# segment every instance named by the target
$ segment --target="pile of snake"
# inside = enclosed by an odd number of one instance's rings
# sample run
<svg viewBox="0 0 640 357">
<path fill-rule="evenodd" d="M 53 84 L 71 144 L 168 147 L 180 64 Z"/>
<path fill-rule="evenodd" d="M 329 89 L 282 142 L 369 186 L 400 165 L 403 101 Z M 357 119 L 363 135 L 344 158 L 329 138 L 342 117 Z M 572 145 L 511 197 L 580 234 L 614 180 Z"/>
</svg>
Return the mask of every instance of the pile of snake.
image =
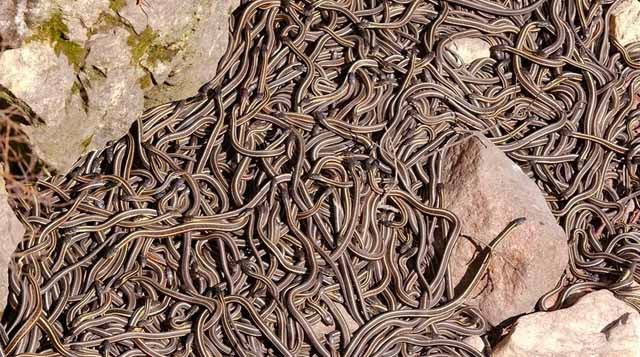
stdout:
<svg viewBox="0 0 640 357">
<path fill-rule="evenodd" d="M 462 339 L 485 334 L 490 327 L 478 310 L 464 303 L 485 271 L 492 249 L 523 221 L 515 219 L 478 258 L 481 263 L 470 284 L 461 291 L 450 286 L 448 264 L 462 227 L 458 217 L 442 208 L 441 171 L 448 147 L 482 132 L 537 183 L 567 235 L 571 261 L 557 287 L 539 301 L 539 310 L 558 309 L 578 293 L 608 288 L 639 308 L 640 252 L 639 205 L 640 111 L 636 109 L 640 72 L 640 43 L 623 46 L 609 35 L 613 1 L 579 0 L 318 0 L 260 0 L 244 2 L 232 16 L 230 42 L 213 78 L 195 97 L 150 108 L 136 121 L 128 135 L 81 159 L 67 175 L 38 180 L 33 196 L 16 198 L 14 204 L 28 231 L 19 246 L 10 271 L 10 293 L 0 335 L 6 356 L 396 356 L 481 356 Z M 490 56 L 465 64 L 448 48 L 457 38 L 479 38 L 490 44 Z"/>
</svg>

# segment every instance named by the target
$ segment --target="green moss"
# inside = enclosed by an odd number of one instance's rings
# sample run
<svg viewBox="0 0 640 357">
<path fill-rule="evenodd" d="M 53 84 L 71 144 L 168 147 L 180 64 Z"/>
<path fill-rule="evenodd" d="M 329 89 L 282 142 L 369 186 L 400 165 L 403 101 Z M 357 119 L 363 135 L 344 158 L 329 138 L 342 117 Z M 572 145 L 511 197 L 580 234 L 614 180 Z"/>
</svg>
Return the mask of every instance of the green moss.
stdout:
<svg viewBox="0 0 640 357">
<path fill-rule="evenodd" d="M 91 134 L 91 135 L 82 141 L 81 144 L 82 150 L 85 151 L 91 143 L 93 139 L 94 135 L 95 134 Z"/>
<path fill-rule="evenodd" d="M 75 81 L 74 82 L 71 89 L 71 93 L 75 95 L 79 94 L 80 92 L 80 88 L 79 84 Z"/>
<path fill-rule="evenodd" d="M 91 30 L 91 32 L 96 33 L 99 31 L 107 30 L 118 27 L 122 27 L 126 28 L 126 26 L 123 22 L 118 16 L 114 16 L 111 12 L 102 12 L 99 16 L 95 24 Z"/>
<path fill-rule="evenodd" d="M 109 8 L 114 11 L 117 12 L 121 10 L 126 4 L 126 0 L 110 0 L 110 3 Z"/>
<path fill-rule="evenodd" d="M 74 67 L 77 71 L 83 64 L 87 51 L 79 44 L 68 39 L 67 35 L 69 30 L 63 20 L 62 13 L 58 11 L 53 13 L 48 20 L 38 25 L 35 30 L 33 35 L 26 39 L 26 42 L 35 41 L 39 41 L 51 43 L 55 53 L 58 55 L 62 54 L 66 56 L 68 60 Z"/>
<path fill-rule="evenodd" d="M 151 87 L 153 84 L 150 73 L 146 73 L 145 75 L 139 78 L 139 82 L 141 87 L 143 90 Z"/>
<path fill-rule="evenodd" d="M 164 46 L 158 43 L 158 36 L 148 25 L 143 32 L 139 34 L 131 34 L 128 39 L 127 42 L 131 49 L 132 57 L 135 63 L 139 63 L 146 54 L 146 60 L 149 64 L 154 65 L 161 61 L 169 61 L 178 51 Z"/>
</svg>

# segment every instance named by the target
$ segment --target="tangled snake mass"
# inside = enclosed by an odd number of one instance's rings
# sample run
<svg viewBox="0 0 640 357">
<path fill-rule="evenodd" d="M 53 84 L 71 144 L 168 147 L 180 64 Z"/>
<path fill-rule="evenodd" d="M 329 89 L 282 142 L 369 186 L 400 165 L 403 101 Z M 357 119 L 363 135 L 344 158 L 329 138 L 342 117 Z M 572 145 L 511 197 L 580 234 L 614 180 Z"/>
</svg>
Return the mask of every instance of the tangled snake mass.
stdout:
<svg viewBox="0 0 640 357">
<path fill-rule="evenodd" d="M 33 195 L 16 198 L 17 214 L 28 230 L 14 256 L 9 274 L 10 292 L 0 335 L 3 352 L 9 356 L 483 356 L 462 339 L 486 334 L 491 327 L 478 309 L 464 303 L 485 272 L 493 250 L 525 221 L 514 219 L 476 258 L 479 263 L 468 285 L 456 290 L 448 280 L 450 256 L 461 234 L 460 218 L 442 207 L 442 167 L 449 147 L 483 134 L 534 180 L 567 236 L 570 263 L 555 289 L 539 299 L 538 311 L 560 309 L 576 294 L 605 288 L 639 308 L 640 214 L 632 207 L 639 207 L 640 111 L 636 110 L 640 73 L 640 43 L 623 45 L 610 35 L 610 19 L 614 1 L 576 0 L 318 0 L 245 0 L 231 17 L 229 45 L 211 81 L 191 98 L 151 108 L 135 121 L 128 135 L 80 159 L 68 174 L 38 180 Z M 478 38 L 490 44 L 490 56 L 465 64 L 449 45 L 459 38 Z"/>
</svg>

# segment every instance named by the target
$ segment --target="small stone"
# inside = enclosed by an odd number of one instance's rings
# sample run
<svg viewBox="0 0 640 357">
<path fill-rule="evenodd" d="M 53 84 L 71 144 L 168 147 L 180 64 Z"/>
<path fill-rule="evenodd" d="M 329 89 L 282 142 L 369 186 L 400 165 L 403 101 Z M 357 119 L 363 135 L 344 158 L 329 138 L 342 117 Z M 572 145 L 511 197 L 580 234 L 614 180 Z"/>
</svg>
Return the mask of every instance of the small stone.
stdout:
<svg viewBox="0 0 640 357">
<path fill-rule="evenodd" d="M 634 42 L 640 41 L 640 26 L 637 25 L 640 21 L 640 2 L 637 0 L 624 0 L 617 3 L 617 5 L 611 10 L 610 25 L 610 34 L 624 46 Z"/>
<path fill-rule="evenodd" d="M 459 38 L 453 40 L 448 44 L 447 48 L 461 59 L 463 65 L 469 64 L 477 59 L 490 57 L 490 44 L 483 40 L 478 38 Z"/>
<path fill-rule="evenodd" d="M 461 341 L 469 345 L 482 354 L 486 346 L 483 340 L 480 336 L 470 336 L 465 338 Z"/>
<path fill-rule="evenodd" d="M 352 316 L 342 304 L 336 304 L 336 310 L 337 308 L 339 314 L 343 317 L 346 323 L 346 325 L 350 333 L 353 334 L 359 327 L 358 323 L 355 320 Z"/>
<path fill-rule="evenodd" d="M 498 357 L 540 356 L 553 357 L 604 356 L 636 357 L 640 356 L 640 314 L 630 306 L 615 297 L 610 291 L 600 290 L 581 297 L 572 307 L 551 312 L 539 312 L 524 316 L 519 318 L 509 334 L 496 345 L 493 356 Z"/>
<path fill-rule="evenodd" d="M 6 305 L 9 287 L 8 282 L 8 267 L 12 256 L 18 244 L 22 239 L 25 232 L 25 229 L 14 213 L 8 202 L 8 195 L 5 186 L 3 175 L 0 175 L 0 237 L 2 237 L 0 245 L 1 250 L 0 259 L 0 314 L 3 312 Z M 0 165 L 0 174 L 3 168 Z"/>
<path fill-rule="evenodd" d="M 352 316 L 342 304 L 338 303 L 333 303 L 337 311 L 338 309 L 338 314 L 343 318 L 346 324 L 349 333 L 352 334 L 357 330 L 359 326 Z M 338 323 L 334 315 L 334 321 L 333 325 L 329 325 L 325 324 L 321 321 L 316 324 L 312 326 L 315 334 L 318 339 L 323 339 L 326 335 L 330 333 L 338 330 Z"/>
<path fill-rule="evenodd" d="M 477 306 L 490 323 L 495 326 L 508 318 L 532 311 L 540 297 L 554 287 L 561 277 L 568 260 L 568 251 L 565 234 L 554 218 L 536 184 L 523 173 L 520 168 L 486 138 L 481 135 L 475 135 L 448 149 L 443 170 L 443 191 L 444 207 L 457 215 L 462 225 L 461 236 L 451 256 L 450 268 L 453 281 L 458 290 L 466 287 L 472 277 L 466 275 L 471 265 L 476 263 L 485 254 L 484 249 L 513 220 L 524 217 L 525 221 L 514 229 L 510 234 L 494 251 L 486 273 L 469 297 L 468 305 Z"/>
</svg>

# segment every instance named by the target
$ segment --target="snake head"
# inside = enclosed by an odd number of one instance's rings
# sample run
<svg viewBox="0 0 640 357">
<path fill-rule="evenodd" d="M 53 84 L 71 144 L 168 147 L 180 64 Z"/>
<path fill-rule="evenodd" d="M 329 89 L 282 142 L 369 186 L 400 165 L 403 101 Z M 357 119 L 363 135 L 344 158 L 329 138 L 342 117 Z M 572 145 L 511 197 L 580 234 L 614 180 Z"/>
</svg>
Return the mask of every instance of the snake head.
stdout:
<svg viewBox="0 0 640 357">
<path fill-rule="evenodd" d="M 372 157 L 370 157 L 365 160 L 365 166 L 367 170 L 371 170 L 375 169 L 379 167 L 379 161 L 376 159 Z"/>
<path fill-rule="evenodd" d="M 316 124 L 314 124 L 311 131 L 311 135 L 314 136 L 319 136 L 322 131 L 322 127 L 320 125 Z"/>
<path fill-rule="evenodd" d="M 385 227 L 389 228 L 393 228 L 395 222 L 392 220 L 385 219 L 381 221 L 381 224 Z"/>
<path fill-rule="evenodd" d="M 119 247 L 115 246 L 111 246 L 106 250 L 105 255 L 107 258 L 111 258 L 115 256 L 119 251 L 120 250 Z"/>
<path fill-rule="evenodd" d="M 360 165 L 360 161 L 356 159 L 356 158 L 352 156 L 349 156 L 345 158 L 344 162 L 348 169 L 354 169 Z"/>
<path fill-rule="evenodd" d="M 509 59 L 510 57 L 509 53 L 507 52 L 506 51 L 508 47 L 503 45 L 495 45 L 490 48 L 490 56 L 496 60 L 499 61 L 504 61 Z"/>
<path fill-rule="evenodd" d="M 79 227 L 75 226 L 64 230 L 63 234 L 62 232 L 63 237 L 71 237 L 75 235 L 79 232 Z"/>
<path fill-rule="evenodd" d="M 559 132 L 560 132 L 561 135 L 566 136 L 570 136 L 574 133 L 573 129 L 566 125 L 562 127 Z"/>
<path fill-rule="evenodd" d="M 62 237 L 62 241 L 63 245 L 68 246 L 70 246 L 71 245 L 73 241 L 74 235 L 63 235 Z"/>
<path fill-rule="evenodd" d="M 250 272 L 251 271 L 251 267 L 252 265 L 249 259 L 245 258 L 237 261 L 236 262 L 242 272 L 246 274 Z"/>
<path fill-rule="evenodd" d="M 216 88 L 208 88 L 206 91 L 206 95 L 208 99 L 212 99 L 216 97 Z"/>
<path fill-rule="evenodd" d="M 307 17 L 311 17 L 313 15 L 314 7 L 312 4 L 307 4 L 304 8 L 303 12 L 303 16 Z"/>
<path fill-rule="evenodd" d="M 370 24 L 369 21 L 365 20 L 363 20 L 357 24 L 356 25 L 357 30 L 361 32 L 365 32 L 363 31 L 370 28 Z"/>
<path fill-rule="evenodd" d="M 104 283 L 100 280 L 95 280 L 94 285 L 95 290 L 96 292 L 96 296 L 101 297 L 99 296 L 103 296 L 106 291 L 106 287 Z"/>
<path fill-rule="evenodd" d="M 247 100 L 249 97 L 249 90 L 245 87 L 241 87 L 239 90 L 239 96 L 240 100 Z"/>
<path fill-rule="evenodd" d="M 147 265 L 147 260 L 146 256 L 142 255 L 139 258 L 139 262 L 141 269 L 144 269 Z"/>
<path fill-rule="evenodd" d="M 525 223 L 526 221 L 526 217 L 518 217 L 511 222 L 517 226 L 519 226 Z"/>
<path fill-rule="evenodd" d="M 314 111 L 312 114 L 313 117 L 316 121 L 317 122 L 324 120 L 327 116 L 327 115 L 325 112 L 321 111 Z"/>
<path fill-rule="evenodd" d="M 183 190 L 186 186 L 185 180 L 182 178 L 177 178 L 174 182 L 174 187 L 179 191 Z"/>
<path fill-rule="evenodd" d="M 110 354 L 112 348 L 112 344 L 110 341 L 106 340 L 104 340 L 101 345 L 100 347 L 102 351 L 103 354 L 108 355 Z"/>
<path fill-rule="evenodd" d="M 266 58 L 268 54 L 269 48 L 269 46 L 265 43 L 261 46 L 260 47 L 260 55 L 264 58 Z"/>
<path fill-rule="evenodd" d="M 104 185 L 104 187 L 107 189 L 111 189 L 120 186 L 120 183 L 116 181 L 107 181 Z"/>
<path fill-rule="evenodd" d="M 355 84 L 355 83 L 357 79 L 356 74 L 353 72 L 352 72 L 347 75 L 347 79 L 348 83 L 352 85 Z"/>
<path fill-rule="evenodd" d="M 107 143 L 107 147 L 104 152 L 108 163 L 112 163 L 114 159 L 115 154 L 114 149 L 113 143 L 114 142 L 110 141 Z"/>
<path fill-rule="evenodd" d="M 225 293 L 226 289 L 226 283 L 222 282 L 215 285 L 211 288 L 212 294 L 213 297 L 217 297 L 221 296 Z"/>
<path fill-rule="evenodd" d="M 322 180 L 323 176 L 321 174 L 315 173 L 311 173 L 307 175 L 308 179 L 311 180 L 317 181 Z"/>
</svg>

